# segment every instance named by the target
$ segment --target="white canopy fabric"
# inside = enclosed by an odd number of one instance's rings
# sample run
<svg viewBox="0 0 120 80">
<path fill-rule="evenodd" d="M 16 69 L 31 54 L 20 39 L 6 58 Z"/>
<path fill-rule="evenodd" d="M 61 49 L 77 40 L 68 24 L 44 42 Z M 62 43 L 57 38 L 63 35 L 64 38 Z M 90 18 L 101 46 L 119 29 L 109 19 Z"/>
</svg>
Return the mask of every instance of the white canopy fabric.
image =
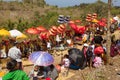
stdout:
<svg viewBox="0 0 120 80">
<path fill-rule="evenodd" d="M 11 37 L 15 37 L 23 35 L 21 34 L 23 33 L 15 29 L 13 30 L 8 31 L 10 32 Z"/>
</svg>

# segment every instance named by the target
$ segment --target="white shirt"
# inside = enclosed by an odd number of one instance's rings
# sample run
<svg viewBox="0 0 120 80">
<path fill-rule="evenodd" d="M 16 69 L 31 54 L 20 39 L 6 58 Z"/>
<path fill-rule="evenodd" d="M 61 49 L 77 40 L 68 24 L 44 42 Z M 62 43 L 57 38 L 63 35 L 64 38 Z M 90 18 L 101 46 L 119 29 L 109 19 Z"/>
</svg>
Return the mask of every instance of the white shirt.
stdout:
<svg viewBox="0 0 120 80">
<path fill-rule="evenodd" d="M 56 35 L 56 41 L 59 42 L 61 41 L 61 39 L 59 35 Z"/>
<path fill-rule="evenodd" d="M 49 42 L 47 42 L 47 48 L 51 48 L 51 43 Z"/>
<path fill-rule="evenodd" d="M 64 58 L 66 59 L 63 59 L 64 65 L 62 66 L 66 67 L 69 67 L 70 63 L 70 60 L 68 58 Z"/>
<path fill-rule="evenodd" d="M 71 40 L 69 38 L 67 41 L 68 44 L 71 44 Z"/>
<path fill-rule="evenodd" d="M 20 59 L 22 54 L 20 50 L 21 49 L 19 49 L 15 46 L 13 46 L 13 47 L 9 49 L 8 56 L 11 58 L 17 60 L 15 59 Z"/>
</svg>

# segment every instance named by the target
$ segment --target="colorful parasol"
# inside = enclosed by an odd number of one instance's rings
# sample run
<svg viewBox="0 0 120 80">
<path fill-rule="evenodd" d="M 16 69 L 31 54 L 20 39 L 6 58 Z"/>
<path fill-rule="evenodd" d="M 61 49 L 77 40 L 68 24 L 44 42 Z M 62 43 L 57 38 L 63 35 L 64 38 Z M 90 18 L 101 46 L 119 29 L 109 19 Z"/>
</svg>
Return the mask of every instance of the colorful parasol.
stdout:
<svg viewBox="0 0 120 80">
<path fill-rule="evenodd" d="M 29 60 L 36 65 L 43 66 L 48 66 L 54 63 L 54 59 L 52 55 L 47 52 L 41 51 L 36 51 L 38 52 L 34 52 L 29 56 Z"/>
<path fill-rule="evenodd" d="M 23 35 L 21 34 L 23 33 L 15 29 L 13 30 L 8 31 L 10 32 L 11 37 L 15 37 Z"/>
<path fill-rule="evenodd" d="M 39 34 L 41 32 L 39 30 L 33 27 L 26 30 L 26 32 L 30 34 Z"/>
<path fill-rule="evenodd" d="M 4 29 L 1 29 L 0 32 L 0 36 L 10 36 L 10 32 Z"/>
<path fill-rule="evenodd" d="M 41 26 L 35 28 L 41 32 L 47 31 L 47 29 L 45 27 Z"/>
</svg>

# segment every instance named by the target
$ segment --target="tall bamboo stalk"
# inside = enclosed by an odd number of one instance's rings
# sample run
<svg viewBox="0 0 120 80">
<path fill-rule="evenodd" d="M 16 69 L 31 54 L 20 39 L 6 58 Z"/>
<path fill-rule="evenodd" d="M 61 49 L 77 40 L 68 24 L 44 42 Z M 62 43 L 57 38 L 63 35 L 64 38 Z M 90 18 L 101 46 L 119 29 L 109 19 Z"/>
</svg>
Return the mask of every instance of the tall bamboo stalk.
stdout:
<svg viewBox="0 0 120 80">
<path fill-rule="evenodd" d="M 111 42 L 110 35 L 111 35 L 110 30 L 110 22 L 111 10 L 111 6 L 112 0 L 108 0 L 108 16 L 107 29 L 108 29 L 107 32 L 107 57 L 108 63 L 112 62 L 110 60 L 110 46 Z"/>
</svg>

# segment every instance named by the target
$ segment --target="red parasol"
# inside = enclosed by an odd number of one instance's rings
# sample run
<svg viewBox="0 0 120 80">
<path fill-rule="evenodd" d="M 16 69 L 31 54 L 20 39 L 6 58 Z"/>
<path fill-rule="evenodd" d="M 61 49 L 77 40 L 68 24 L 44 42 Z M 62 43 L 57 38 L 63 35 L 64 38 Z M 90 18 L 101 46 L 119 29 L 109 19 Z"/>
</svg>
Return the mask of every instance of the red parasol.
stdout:
<svg viewBox="0 0 120 80">
<path fill-rule="evenodd" d="M 52 29 L 55 31 L 57 31 L 57 27 L 56 26 L 52 26 Z"/>
<path fill-rule="evenodd" d="M 47 31 L 47 29 L 45 27 L 41 26 L 35 28 L 41 32 Z"/>
<path fill-rule="evenodd" d="M 99 20 L 106 23 L 107 21 L 107 19 L 105 18 L 101 18 L 103 19 Z"/>
<path fill-rule="evenodd" d="M 64 30 L 59 27 L 57 29 L 58 34 L 59 33 L 63 33 Z"/>
<path fill-rule="evenodd" d="M 99 26 L 104 27 L 106 26 L 106 23 L 102 21 L 98 21 Z"/>
<path fill-rule="evenodd" d="M 85 26 L 76 26 L 78 27 L 77 32 L 81 34 L 85 34 L 84 33 L 86 30 Z"/>
<path fill-rule="evenodd" d="M 69 23 L 70 27 L 74 30 L 78 29 L 77 28 L 77 25 L 74 23 Z"/>
<path fill-rule="evenodd" d="M 43 39 L 47 40 L 45 39 L 49 39 L 50 35 L 51 34 L 47 31 L 45 32 L 41 32 L 39 36 L 39 38 L 43 40 Z"/>
<path fill-rule="evenodd" d="M 79 20 L 75 20 L 76 23 L 81 23 L 81 21 Z"/>
<path fill-rule="evenodd" d="M 59 27 L 62 29 L 66 29 L 65 25 L 61 24 Z"/>
<path fill-rule="evenodd" d="M 26 30 L 26 32 L 30 34 L 39 34 L 40 32 L 40 31 L 33 27 Z"/>
<path fill-rule="evenodd" d="M 67 22 L 70 24 L 76 23 L 75 22 L 71 20 L 72 21 Z"/>
</svg>

